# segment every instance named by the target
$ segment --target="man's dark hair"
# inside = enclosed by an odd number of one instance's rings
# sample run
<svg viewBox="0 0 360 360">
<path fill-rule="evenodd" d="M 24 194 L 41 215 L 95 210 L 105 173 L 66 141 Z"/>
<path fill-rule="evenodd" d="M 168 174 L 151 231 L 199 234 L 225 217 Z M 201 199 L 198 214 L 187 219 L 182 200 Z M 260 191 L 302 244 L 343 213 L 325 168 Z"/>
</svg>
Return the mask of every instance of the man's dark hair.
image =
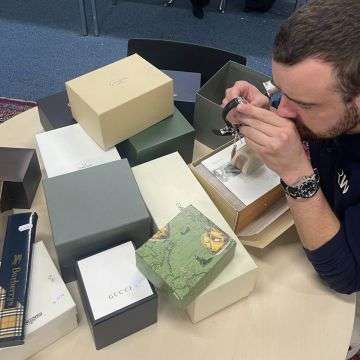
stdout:
<svg viewBox="0 0 360 360">
<path fill-rule="evenodd" d="M 283 23 L 275 39 L 273 53 L 274 61 L 287 65 L 293 65 L 299 63 L 307 58 L 317 58 L 331 64 L 334 68 L 340 91 L 345 101 L 349 102 L 360 93 L 360 0 L 313 0 L 296 11 Z"/>
</svg>

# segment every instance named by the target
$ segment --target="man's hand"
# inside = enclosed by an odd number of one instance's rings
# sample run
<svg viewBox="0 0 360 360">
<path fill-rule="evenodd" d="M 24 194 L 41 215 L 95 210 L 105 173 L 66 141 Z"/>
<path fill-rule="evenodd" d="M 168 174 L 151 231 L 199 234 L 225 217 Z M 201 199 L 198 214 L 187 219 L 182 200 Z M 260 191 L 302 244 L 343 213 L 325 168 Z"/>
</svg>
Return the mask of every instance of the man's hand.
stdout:
<svg viewBox="0 0 360 360">
<path fill-rule="evenodd" d="M 249 83 L 245 81 L 236 81 L 233 87 L 227 89 L 225 93 L 225 97 L 222 102 L 223 107 L 229 102 L 235 98 L 239 96 L 243 97 L 251 104 L 257 107 L 269 109 L 269 99 L 259 91 L 256 87 Z M 240 122 L 242 114 L 233 110 L 228 113 L 227 119 L 232 122 Z"/>
<path fill-rule="evenodd" d="M 239 132 L 243 134 L 248 145 L 262 160 L 267 166 L 274 171 L 289 185 L 293 185 L 297 180 L 303 176 L 312 174 L 313 170 L 310 161 L 307 156 L 298 132 L 294 123 L 290 120 L 279 116 L 274 112 L 248 104 L 239 104 L 235 110 L 240 114 L 240 121 Z M 232 123 L 238 123 L 236 120 Z"/>
<path fill-rule="evenodd" d="M 239 105 L 229 113 L 228 120 L 239 126 L 240 131 L 244 136 L 249 147 L 261 158 L 264 163 L 281 177 L 286 184 L 294 185 L 300 177 L 313 174 L 313 169 L 304 149 L 300 136 L 293 121 L 279 116 L 274 112 L 269 110 L 268 99 L 253 86 L 240 80 L 230 89 L 226 90 L 226 96 L 223 102 L 223 107 L 236 96 L 243 96 L 250 103 Z M 320 189 L 314 197 L 301 201 L 287 197 L 297 230 L 304 247 L 310 250 L 317 249 L 334 237 L 339 230 L 340 226 L 339 220 L 331 209 L 324 195 Z"/>
</svg>

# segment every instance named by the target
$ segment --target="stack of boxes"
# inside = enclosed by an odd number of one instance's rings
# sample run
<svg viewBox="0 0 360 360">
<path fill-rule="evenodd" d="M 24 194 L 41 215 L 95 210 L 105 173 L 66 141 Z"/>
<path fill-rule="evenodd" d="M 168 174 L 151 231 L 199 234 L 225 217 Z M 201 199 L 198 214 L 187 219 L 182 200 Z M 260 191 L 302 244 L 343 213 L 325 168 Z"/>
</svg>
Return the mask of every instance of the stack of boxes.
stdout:
<svg viewBox="0 0 360 360">
<path fill-rule="evenodd" d="M 152 216 L 154 224 L 154 231 L 164 228 L 169 222 L 179 214 L 182 209 L 192 205 L 215 224 L 231 238 L 236 240 L 236 246 L 233 258 L 221 273 L 197 296 L 195 300 L 185 308 L 191 320 L 195 323 L 221 310 L 246 296 L 251 292 L 255 285 L 257 274 L 257 267 L 244 247 L 238 240 L 233 231 L 200 184 L 196 179 L 187 165 L 176 152 L 140 165 L 133 168 L 133 172 L 148 209 Z"/>
<path fill-rule="evenodd" d="M 187 163 L 191 163 L 195 135 L 195 131 L 191 124 L 195 101 L 195 93 L 200 86 L 200 74 L 174 71 L 167 71 L 161 72 L 136 54 L 70 81 L 66 83 L 66 92 L 61 92 L 39 100 L 38 104 L 40 121 L 45 131 L 53 130 L 79 123 L 87 133 L 102 149 L 107 150 L 115 145 L 121 157 L 127 158 L 131 166 L 139 164 L 173 152 L 178 151 Z M 169 76 L 175 79 L 175 85 L 172 79 Z"/>
<path fill-rule="evenodd" d="M 168 76 L 136 54 L 79 77 L 66 83 L 66 93 L 60 93 L 39 101 L 39 113 L 45 132 L 36 136 L 37 145 L 44 171 L 43 184 L 54 243 L 62 277 L 65 282 L 77 280 L 81 297 L 97 349 L 102 348 L 157 321 L 157 291 L 144 275 L 151 279 L 164 279 L 154 260 L 154 252 L 158 244 L 153 242 L 161 241 L 161 254 L 166 257 L 171 269 L 181 268 L 181 274 L 191 275 L 191 271 L 202 269 L 207 273 L 198 281 L 194 281 L 183 298 L 174 302 L 185 308 L 191 320 L 196 323 L 248 295 L 256 285 L 257 267 L 225 219 L 187 166 L 192 161 L 195 135 L 195 131 L 191 124 L 195 98 L 195 90 L 200 87 L 200 75 L 167 71 Z M 206 113 L 204 96 L 213 92 L 208 83 L 197 95 L 195 118 L 199 138 L 216 147 L 219 140 L 208 134 L 207 120 L 214 126 L 221 126 L 210 105 Z M 62 311 L 69 319 L 63 334 L 75 326 L 73 320 L 75 310 L 63 285 L 56 275 L 49 275 L 60 287 L 54 292 L 67 301 Z M 192 90 L 190 97 L 179 81 L 174 94 L 173 81 L 168 75 L 188 83 Z M 232 63 L 216 77 L 236 78 L 232 69 L 238 65 Z M 177 296 L 166 280 L 156 282 L 157 288 L 164 287 L 172 299 Z M 39 299 L 47 290 L 34 274 L 31 287 L 41 288 Z M 36 250 L 49 268 L 48 255 L 40 242 Z M 38 309 L 28 311 L 30 318 L 36 316 Z M 167 233 L 174 227 L 179 235 Z M 192 239 L 192 233 L 196 234 L 196 239 Z M 48 340 L 55 341 L 55 335 Z M 178 274 L 171 273 L 172 279 Z"/>
<path fill-rule="evenodd" d="M 25 328 L 25 344 L 14 346 L 16 342 L 11 340 L 6 343 L 6 347 L 0 348 L 0 357 L 17 360 L 22 360 L 28 358 L 67 334 L 77 327 L 77 313 L 75 304 L 65 284 L 55 266 L 43 243 L 39 241 L 33 245 L 31 265 L 28 280 L 23 277 L 13 282 L 15 293 L 20 291 L 20 286 L 27 284 L 28 289 L 26 300 L 25 316 L 18 325 L 19 329 Z M 38 186 L 41 180 L 41 171 L 35 149 L 19 148 L 6 148 L 0 147 L 0 267 L 2 260 L 9 262 L 9 258 L 4 258 L 10 253 L 4 254 L 3 249 L 8 222 L 8 218 L 20 213 L 29 212 L 37 192 Z M 5 334 L 8 326 L 12 326 L 11 320 L 8 324 L 0 319 L 0 326 Z M 17 248 L 16 239 L 9 237 L 10 241 L 7 248 Z M 0 279 L 0 285 L 4 289 L 8 280 L 4 277 Z M 16 259 L 19 261 L 23 260 L 22 255 Z"/>
<path fill-rule="evenodd" d="M 129 164 L 139 164 L 177 150 L 189 164 L 192 160 L 195 131 L 179 110 L 174 107 L 173 80 L 136 54 L 65 83 L 71 115 L 78 123 L 36 135 L 37 145 L 44 168 L 43 184 L 54 243 L 62 276 L 66 283 L 77 279 L 81 296 L 97 350 L 119 339 L 154 323 L 157 318 L 157 294 L 155 289 L 136 268 L 135 249 L 144 244 L 152 235 L 152 221 Z M 43 123 L 48 127 L 55 122 L 48 118 L 52 112 L 46 106 L 40 113 Z M 67 102 L 62 95 L 60 101 Z M 62 111 L 67 109 L 66 103 Z"/>
<path fill-rule="evenodd" d="M 75 280 L 74 266 L 77 259 L 93 254 L 124 242 L 131 241 L 138 247 L 144 243 L 150 236 L 151 223 L 149 215 L 130 168 L 126 159 L 120 160 L 51 178 L 44 179 L 43 183 L 54 242 L 62 275 L 65 282 Z"/>
</svg>

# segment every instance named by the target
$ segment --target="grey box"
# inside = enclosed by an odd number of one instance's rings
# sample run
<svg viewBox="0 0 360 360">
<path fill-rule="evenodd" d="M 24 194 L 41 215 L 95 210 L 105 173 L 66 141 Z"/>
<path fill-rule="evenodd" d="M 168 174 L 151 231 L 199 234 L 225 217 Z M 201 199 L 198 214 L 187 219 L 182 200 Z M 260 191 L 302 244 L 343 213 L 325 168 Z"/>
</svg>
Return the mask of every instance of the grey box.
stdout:
<svg viewBox="0 0 360 360">
<path fill-rule="evenodd" d="M 232 136 L 218 136 L 213 133 L 213 129 L 218 129 L 225 126 L 222 116 L 222 101 L 225 96 L 226 89 L 232 87 L 237 80 L 244 80 L 254 85 L 265 95 L 265 90 L 262 83 L 271 79 L 269 76 L 232 61 L 229 61 L 210 79 L 201 87 L 196 96 L 196 100 L 194 118 L 194 126 L 196 133 L 196 139 L 211 148 L 215 149 L 231 140 Z"/>
<path fill-rule="evenodd" d="M 120 160 L 75 172 L 43 180 L 43 183 L 54 242 L 57 252 L 61 272 L 65 282 L 75 280 L 74 264 L 77 259 L 88 256 L 111 247 L 131 240 L 136 248 L 140 246 L 150 237 L 151 229 L 151 219 L 141 195 L 127 160 Z"/>
<path fill-rule="evenodd" d="M 40 121 L 45 131 L 47 131 L 75 124 L 77 122 L 73 119 L 70 108 L 68 105 L 68 98 L 66 93 L 67 92 L 64 91 L 48 96 L 37 101 Z"/>
<path fill-rule="evenodd" d="M 199 90 L 201 86 L 201 75 L 200 73 L 180 71 L 168 70 L 161 70 L 166 74 L 174 80 L 174 99 L 175 105 L 180 111 L 190 124 L 193 124 L 193 118 L 196 99 L 196 94 Z"/>
</svg>

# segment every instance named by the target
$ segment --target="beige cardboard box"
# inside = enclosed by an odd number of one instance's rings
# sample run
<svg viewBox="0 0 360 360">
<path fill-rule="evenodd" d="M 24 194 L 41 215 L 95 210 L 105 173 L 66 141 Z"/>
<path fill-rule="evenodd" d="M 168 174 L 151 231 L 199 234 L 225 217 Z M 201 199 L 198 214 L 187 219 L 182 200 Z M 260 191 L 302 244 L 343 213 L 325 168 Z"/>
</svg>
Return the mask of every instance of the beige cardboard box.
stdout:
<svg viewBox="0 0 360 360">
<path fill-rule="evenodd" d="M 133 172 L 141 193 L 152 217 L 156 228 L 161 228 L 179 213 L 181 207 L 185 207 L 191 204 L 237 241 L 234 258 L 208 287 L 188 306 L 187 311 L 189 316 L 193 322 L 197 322 L 211 315 L 246 296 L 252 291 L 255 285 L 257 274 L 257 266 L 225 220 L 200 184 L 191 172 L 189 168 L 178 153 L 168 155 L 134 167 Z"/>
<path fill-rule="evenodd" d="M 122 141 L 127 139 L 173 114 L 173 80 L 138 55 L 135 54 L 67 82 L 66 87 L 72 114 L 77 121 L 99 146 L 106 150 Z"/>
<path fill-rule="evenodd" d="M 263 249 L 277 239 L 286 232 L 289 228 L 294 226 L 294 221 L 292 216 L 290 210 L 287 210 L 262 230 L 256 234 L 247 236 L 239 234 L 238 238 L 239 238 L 242 243 L 247 246 Z M 268 210 L 270 213 L 271 209 Z"/>
<path fill-rule="evenodd" d="M 202 165 L 203 161 L 208 158 L 229 146 L 232 146 L 232 141 L 220 147 L 209 154 L 202 157 L 193 162 L 189 167 L 233 230 L 243 244 L 255 247 L 262 248 L 268 245 L 294 224 L 292 217 L 286 203 L 283 191 L 280 184 L 276 186 L 253 202 L 246 205 L 233 195 L 231 191 L 223 184 Z M 257 227 L 262 229 L 257 232 L 254 225 L 251 231 L 248 228 L 257 220 Z M 266 222 L 269 226 L 261 226 Z"/>
<path fill-rule="evenodd" d="M 43 242 L 39 241 L 33 245 L 33 254 L 29 288 L 29 299 L 25 322 L 25 343 L 19 346 L 0 348 L 0 360 L 23 360 L 32 356 L 51 344 L 68 334 L 78 326 L 76 306 L 71 296 L 47 250 Z"/>
</svg>

